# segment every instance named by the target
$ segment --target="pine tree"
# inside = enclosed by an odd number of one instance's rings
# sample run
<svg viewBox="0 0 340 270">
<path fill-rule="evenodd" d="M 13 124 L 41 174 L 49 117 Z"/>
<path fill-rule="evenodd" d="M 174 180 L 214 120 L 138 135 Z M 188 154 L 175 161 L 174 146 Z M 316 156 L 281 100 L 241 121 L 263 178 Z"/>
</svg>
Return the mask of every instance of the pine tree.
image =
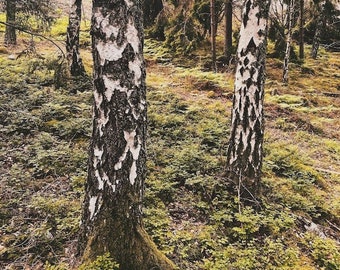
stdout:
<svg viewBox="0 0 340 270">
<path fill-rule="evenodd" d="M 226 0 L 225 3 L 225 15 L 224 13 L 225 19 L 225 49 L 224 53 L 227 59 L 228 64 L 229 62 L 232 51 L 232 15 L 233 9 L 232 0 Z"/>
<path fill-rule="evenodd" d="M 14 0 L 6 0 L 6 24 L 7 22 L 5 33 L 5 44 L 8 45 L 16 45 L 17 41 L 16 36 L 16 30 L 14 26 L 15 26 L 16 20 L 16 1 Z"/>
</svg>

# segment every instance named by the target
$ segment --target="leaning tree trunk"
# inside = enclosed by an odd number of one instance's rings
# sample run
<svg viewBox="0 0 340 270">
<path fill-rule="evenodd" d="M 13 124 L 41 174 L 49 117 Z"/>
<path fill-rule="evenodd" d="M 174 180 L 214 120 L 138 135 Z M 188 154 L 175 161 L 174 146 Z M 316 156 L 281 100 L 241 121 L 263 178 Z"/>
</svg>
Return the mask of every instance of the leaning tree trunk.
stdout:
<svg viewBox="0 0 340 270">
<path fill-rule="evenodd" d="M 304 59 L 304 0 L 300 0 L 300 4 L 299 9 L 300 13 L 299 24 L 299 57 L 300 59 Z"/>
<path fill-rule="evenodd" d="M 215 0 L 210 0 L 210 11 L 211 25 L 211 45 L 212 63 L 212 68 L 215 72 L 217 71 L 216 62 L 216 19 L 215 4 Z"/>
<path fill-rule="evenodd" d="M 69 70 L 72 76 L 80 76 L 85 74 L 85 71 L 79 51 L 79 38 L 81 18 L 81 10 L 82 0 L 71 0 L 70 3 L 69 24 L 67 30 L 67 37 L 66 44 L 67 58 L 69 66 Z"/>
<path fill-rule="evenodd" d="M 294 0 L 290 0 L 288 4 L 287 17 L 288 24 L 288 28 L 286 42 L 286 47 L 284 60 L 283 71 L 283 75 L 282 79 L 283 83 L 287 84 L 288 82 L 289 65 L 290 57 L 291 45 L 292 35 L 292 31 L 294 16 L 293 16 L 295 4 L 295 2 Z"/>
<path fill-rule="evenodd" d="M 263 105 L 265 73 L 267 23 L 270 1 L 252 0 L 246 0 L 244 7 L 238 47 L 237 51 L 238 63 L 235 79 L 232 115 L 231 132 L 227 154 L 227 159 L 226 174 L 229 180 L 235 183 L 240 199 L 255 201 L 259 190 L 259 183 L 261 174 L 262 160 L 262 149 L 264 129 L 263 118 Z"/>
<path fill-rule="evenodd" d="M 142 222 L 142 206 L 146 161 L 146 152 L 145 147 L 147 118 L 146 117 L 146 105 L 145 66 L 143 56 L 143 37 L 142 14 L 139 0 L 111 1 L 93 0 L 92 27 L 92 47 L 94 66 L 94 92 L 93 131 L 89 154 L 88 175 L 83 210 L 79 249 L 85 261 L 90 261 L 107 252 L 120 264 L 120 269 L 128 270 L 174 269 L 173 264 L 162 254 L 158 250 L 145 231 Z"/>
<path fill-rule="evenodd" d="M 317 23 L 315 33 L 313 40 L 312 48 L 311 53 L 311 57 L 316 60 L 320 44 L 321 35 L 323 23 L 324 21 L 324 15 L 325 1 L 321 1 L 320 6 L 321 4 L 320 12 L 319 14 Z"/>
<path fill-rule="evenodd" d="M 225 5 L 225 52 L 224 52 L 227 59 L 228 64 L 229 62 L 231 57 L 232 49 L 232 0 L 226 0 Z"/>
<path fill-rule="evenodd" d="M 17 40 L 16 37 L 16 32 L 15 27 L 11 26 L 16 24 L 16 1 L 14 0 L 7 0 L 6 3 L 6 22 L 5 39 L 4 41 L 6 45 L 16 45 Z"/>
</svg>

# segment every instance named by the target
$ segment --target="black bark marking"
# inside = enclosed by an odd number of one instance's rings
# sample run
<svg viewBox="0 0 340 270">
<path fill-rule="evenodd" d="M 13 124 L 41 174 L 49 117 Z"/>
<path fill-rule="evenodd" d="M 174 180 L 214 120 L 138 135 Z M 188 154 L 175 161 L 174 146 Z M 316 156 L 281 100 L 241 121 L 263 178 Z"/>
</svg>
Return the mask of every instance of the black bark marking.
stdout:
<svg viewBox="0 0 340 270">
<path fill-rule="evenodd" d="M 240 68 L 240 73 L 243 77 L 244 70 L 245 70 L 243 66 Z"/>
<path fill-rule="evenodd" d="M 253 65 L 250 70 L 250 77 L 253 78 L 253 76 L 256 72 L 256 70 Z"/>
<path fill-rule="evenodd" d="M 246 4 L 245 8 L 246 6 L 245 12 L 243 18 L 243 24 L 245 28 L 249 19 L 249 14 L 251 5 L 251 1 L 247 1 Z"/>
<path fill-rule="evenodd" d="M 248 78 L 246 82 L 247 89 L 251 88 L 250 87 L 253 83 L 253 82 L 252 78 Z"/>
<path fill-rule="evenodd" d="M 247 66 L 249 62 L 249 61 L 248 57 L 245 57 L 244 61 L 244 65 Z"/>
<path fill-rule="evenodd" d="M 252 106 L 251 111 L 251 115 L 250 115 L 252 122 L 256 120 L 257 116 L 256 115 L 256 111 L 254 107 L 255 106 Z"/>
</svg>

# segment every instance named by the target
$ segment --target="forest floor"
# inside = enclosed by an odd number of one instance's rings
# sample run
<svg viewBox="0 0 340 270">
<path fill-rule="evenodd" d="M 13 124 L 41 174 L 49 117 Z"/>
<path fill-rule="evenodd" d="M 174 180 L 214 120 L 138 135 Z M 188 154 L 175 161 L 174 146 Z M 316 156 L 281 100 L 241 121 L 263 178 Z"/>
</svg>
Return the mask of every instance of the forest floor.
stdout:
<svg viewBox="0 0 340 270">
<path fill-rule="evenodd" d="M 157 245 L 181 269 L 224 269 L 340 269 L 340 53 L 330 53 L 322 49 L 316 61 L 307 57 L 303 64 L 291 64 L 289 85 L 281 84 L 282 61 L 272 58 L 267 60 L 267 79 L 265 89 L 265 133 L 261 207 L 257 211 L 244 205 L 242 199 L 228 192 L 223 174 L 228 139 L 233 90 L 234 66 L 217 73 L 204 70 L 204 64 L 197 55 L 194 68 L 186 59 L 172 59 L 169 53 L 158 41 L 145 40 L 145 56 L 147 64 L 148 107 L 148 175 L 146 183 L 144 215 L 146 229 Z M 81 33 L 82 55 L 90 78 L 70 80 L 59 72 L 60 53 L 46 41 L 35 39 L 36 53 L 30 50 L 16 58 L 28 45 L 28 37 L 20 36 L 19 46 L 12 48 L 0 47 L 0 269 L 70 269 L 74 264 L 84 183 L 86 178 L 87 151 L 91 132 L 91 59 L 88 30 Z M 65 36 L 65 20 L 61 20 L 50 30 L 54 38 Z"/>
</svg>

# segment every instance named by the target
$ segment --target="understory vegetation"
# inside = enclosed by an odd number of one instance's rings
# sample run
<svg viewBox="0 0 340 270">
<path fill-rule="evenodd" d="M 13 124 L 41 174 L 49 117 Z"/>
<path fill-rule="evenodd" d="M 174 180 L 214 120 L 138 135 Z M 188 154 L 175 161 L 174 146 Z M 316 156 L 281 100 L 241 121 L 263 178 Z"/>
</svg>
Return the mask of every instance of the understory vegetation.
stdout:
<svg viewBox="0 0 340 270">
<path fill-rule="evenodd" d="M 281 84 L 282 62 L 274 58 L 268 58 L 265 104 L 266 123 L 261 203 L 256 210 L 241 203 L 241 199 L 229 192 L 233 187 L 223 176 L 229 132 L 234 73 L 233 66 L 220 73 L 204 71 L 204 61 L 209 49 L 197 53 L 207 53 L 193 59 L 171 59 L 171 54 L 160 42 L 149 39 L 145 41 L 145 56 L 147 64 L 148 108 L 148 173 L 145 193 L 144 220 L 147 231 L 159 248 L 181 269 L 202 269 L 211 270 L 234 269 L 340 269 L 340 132 L 340 53 L 330 53 L 321 49 L 319 57 L 315 60 L 307 57 L 304 63 L 291 65 L 289 86 Z M 57 270 L 70 269 L 76 265 L 76 249 L 87 164 L 87 152 L 91 131 L 92 88 L 90 79 L 91 60 L 89 35 L 82 33 L 81 37 L 82 57 L 90 78 L 70 79 L 61 73 L 62 64 L 57 51 L 46 41 L 35 39 L 36 51 L 16 56 L 25 49 L 26 43 L 31 37 L 21 36 L 21 44 L 14 48 L 0 48 L 0 269 L 36 269 Z M 106 254 L 90 265 L 83 265 L 78 269 L 116 269 L 117 265 Z M 65 19 L 57 22 L 51 31 L 54 38 L 65 34 Z"/>
</svg>

